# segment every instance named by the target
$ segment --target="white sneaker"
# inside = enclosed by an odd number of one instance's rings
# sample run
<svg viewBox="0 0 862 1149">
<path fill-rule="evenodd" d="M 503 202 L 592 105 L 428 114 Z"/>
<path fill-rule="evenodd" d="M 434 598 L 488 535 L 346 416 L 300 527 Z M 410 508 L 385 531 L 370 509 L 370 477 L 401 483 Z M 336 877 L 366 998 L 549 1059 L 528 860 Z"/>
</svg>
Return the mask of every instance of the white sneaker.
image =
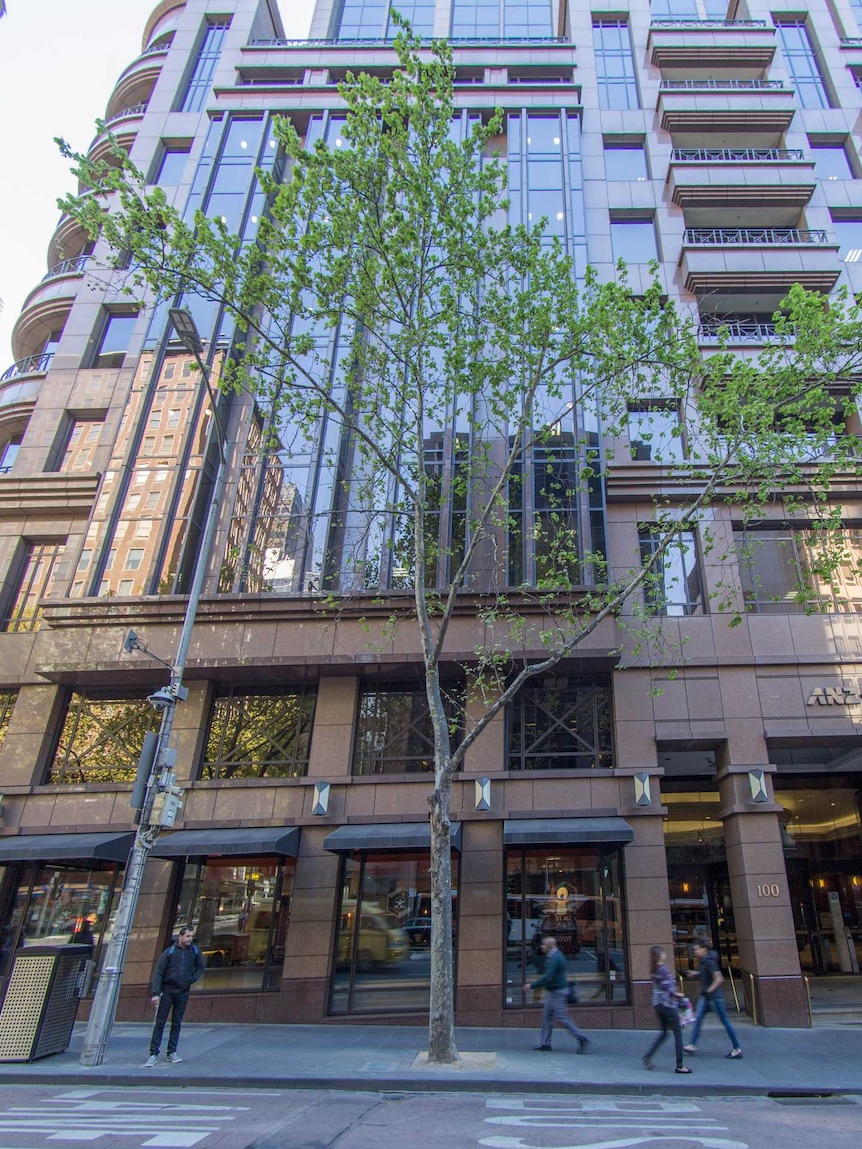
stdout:
<svg viewBox="0 0 862 1149">
<path fill-rule="evenodd" d="M 157 1064 L 158 1060 L 158 1055 L 150 1055 L 147 1060 L 143 1063 L 143 1067 L 153 1067 Z"/>
<path fill-rule="evenodd" d="M 184 1060 L 176 1053 L 167 1053 L 167 1061 L 174 1064 L 180 1063 Z"/>
</svg>

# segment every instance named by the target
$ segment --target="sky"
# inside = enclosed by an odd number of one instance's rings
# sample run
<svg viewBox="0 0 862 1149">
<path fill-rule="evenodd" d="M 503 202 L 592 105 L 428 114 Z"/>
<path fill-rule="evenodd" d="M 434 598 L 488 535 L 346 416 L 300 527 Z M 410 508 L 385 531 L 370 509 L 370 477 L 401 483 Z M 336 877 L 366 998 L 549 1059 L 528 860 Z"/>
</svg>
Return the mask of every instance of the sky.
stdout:
<svg viewBox="0 0 862 1149">
<path fill-rule="evenodd" d="M 7 0 L 7 15 L 0 20 L 0 196 L 0 298 L 4 304 L 0 317 L 0 374 L 12 364 L 11 331 L 26 295 L 38 284 L 47 269 L 47 246 L 59 219 L 56 198 L 76 189 L 67 164 L 60 156 L 53 138 L 62 136 L 76 149 L 85 150 L 95 134 L 94 121 L 102 114 L 119 74 L 141 52 L 144 24 L 158 0 Z M 305 37 L 308 33 L 314 0 L 277 0 L 288 37 Z"/>
</svg>

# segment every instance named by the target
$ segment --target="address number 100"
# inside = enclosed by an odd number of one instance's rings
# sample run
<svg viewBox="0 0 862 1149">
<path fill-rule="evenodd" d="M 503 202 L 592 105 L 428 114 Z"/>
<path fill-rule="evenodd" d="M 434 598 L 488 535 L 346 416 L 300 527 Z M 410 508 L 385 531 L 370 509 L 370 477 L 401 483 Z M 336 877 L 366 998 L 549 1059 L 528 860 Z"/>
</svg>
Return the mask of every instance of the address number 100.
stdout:
<svg viewBox="0 0 862 1149">
<path fill-rule="evenodd" d="M 770 884 L 758 884 L 756 887 L 756 892 L 759 897 L 776 897 L 780 896 L 780 889 L 779 884 L 775 883 Z"/>
</svg>

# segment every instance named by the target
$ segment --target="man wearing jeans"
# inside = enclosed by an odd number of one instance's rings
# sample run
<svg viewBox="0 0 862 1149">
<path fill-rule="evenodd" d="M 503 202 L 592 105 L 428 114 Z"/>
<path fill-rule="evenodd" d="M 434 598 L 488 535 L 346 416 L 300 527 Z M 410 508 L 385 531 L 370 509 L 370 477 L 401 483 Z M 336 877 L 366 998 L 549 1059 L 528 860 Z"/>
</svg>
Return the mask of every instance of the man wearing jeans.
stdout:
<svg viewBox="0 0 862 1149">
<path fill-rule="evenodd" d="M 172 1014 L 167 1050 L 167 1061 L 178 1064 L 182 1059 L 177 1052 L 182 1021 L 188 1001 L 190 988 L 204 973 L 205 965 L 199 948 L 193 944 L 193 928 L 184 925 L 178 932 L 177 941 L 163 952 L 156 965 L 152 982 L 152 1004 L 158 1007 L 150 1045 L 150 1056 L 144 1064 L 148 1068 L 157 1064 L 164 1029 L 168 1016 Z"/>
<path fill-rule="evenodd" d="M 533 1048 L 542 1051 L 552 1051 L 551 1038 L 553 1026 L 556 1022 L 569 1031 L 578 1041 L 578 1054 L 585 1053 L 590 1043 L 585 1034 L 580 1031 L 569 1018 L 567 1010 L 568 1002 L 568 983 L 565 957 L 557 947 L 554 936 L 547 935 L 542 938 L 541 948 L 545 958 L 545 964 L 541 977 L 524 985 L 524 992 L 539 988 L 544 989 L 544 996 L 540 1043 Z"/>
<path fill-rule="evenodd" d="M 720 960 L 717 953 L 712 949 L 712 941 L 708 938 L 702 937 L 695 943 L 694 951 L 698 961 L 698 971 L 690 971 L 688 976 L 699 976 L 701 981 L 701 992 L 697 1007 L 695 1021 L 690 1044 L 683 1046 L 686 1052 L 694 1054 L 704 1016 L 708 1011 L 713 1010 L 724 1026 L 732 1044 L 732 1050 L 726 1055 L 726 1059 L 740 1059 L 743 1055 L 736 1034 L 727 1015 L 722 988 L 724 979 L 720 969 Z"/>
</svg>

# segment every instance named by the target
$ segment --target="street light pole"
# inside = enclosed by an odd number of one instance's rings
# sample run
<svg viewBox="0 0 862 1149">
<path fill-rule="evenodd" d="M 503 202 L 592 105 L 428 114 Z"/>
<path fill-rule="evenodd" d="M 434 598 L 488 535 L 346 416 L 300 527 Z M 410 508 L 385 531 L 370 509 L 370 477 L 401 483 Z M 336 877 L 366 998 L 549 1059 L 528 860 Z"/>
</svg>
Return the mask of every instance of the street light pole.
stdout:
<svg viewBox="0 0 862 1149">
<path fill-rule="evenodd" d="M 181 345 L 194 356 L 206 385 L 214 417 L 219 448 L 219 458 L 206 520 L 196 560 L 179 642 L 168 685 L 150 696 L 149 702 L 162 712 L 154 757 L 147 781 L 139 825 L 127 865 L 126 875 L 109 943 L 94 998 L 80 1060 L 83 1066 L 97 1066 L 103 1063 L 115 1018 L 131 929 L 141 889 L 146 861 L 164 820 L 164 804 L 176 800 L 181 792 L 176 786 L 170 745 L 177 702 L 185 699 L 188 690 L 181 684 L 223 495 L 227 471 L 226 441 L 216 406 L 208 370 L 200 357 L 203 345 L 191 315 L 183 309 L 171 309 L 170 318 Z"/>
</svg>

